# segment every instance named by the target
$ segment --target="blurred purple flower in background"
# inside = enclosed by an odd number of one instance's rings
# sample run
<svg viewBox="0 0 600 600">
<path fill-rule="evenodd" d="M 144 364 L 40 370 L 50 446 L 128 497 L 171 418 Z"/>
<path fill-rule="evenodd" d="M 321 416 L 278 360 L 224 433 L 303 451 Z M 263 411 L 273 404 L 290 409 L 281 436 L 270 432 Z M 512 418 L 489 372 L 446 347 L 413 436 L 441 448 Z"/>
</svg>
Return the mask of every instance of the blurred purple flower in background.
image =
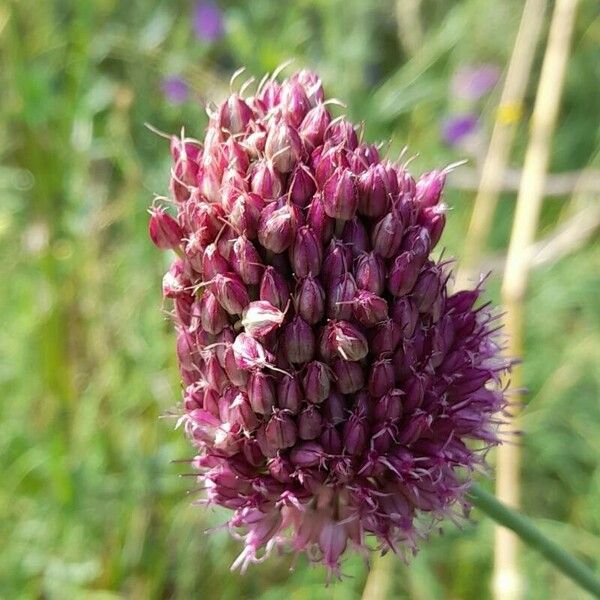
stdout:
<svg viewBox="0 0 600 600">
<path fill-rule="evenodd" d="M 446 119 L 442 124 L 442 137 L 446 144 L 450 146 L 456 146 L 468 136 L 474 132 L 477 128 L 478 120 L 476 115 L 472 113 L 452 116 Z"/>
<path fill-rule="evenodd" d="M 476 66 L 469 66 L 458 69 L 453 76 L 451 87 L 453 93 L 456 97 L 474 101 L 479 99 L 489 92 L 495 86 L 499 79 L 501 74 L 500 70 L 496 65 L 490 64 L 483 64 Z"/>
<path fill-rule="evenodd" d="M 224 34 L 224 30 L 223 15 L 221 10 L 213 1 L 199 1 L 194 8 L 193 21 L 193 28 L 198 38 L 207 42 L 214 42 L 221 38 Z"/>
<path fill-rule="evenodd" d="M 173 104 L 181 104 L 188 100 L 189 94 L 189 88 L 185 81 L 180 76 L 169 76 L 164 78 L 162 84 L 162 91 L 166 99 Z"/>
</svg>

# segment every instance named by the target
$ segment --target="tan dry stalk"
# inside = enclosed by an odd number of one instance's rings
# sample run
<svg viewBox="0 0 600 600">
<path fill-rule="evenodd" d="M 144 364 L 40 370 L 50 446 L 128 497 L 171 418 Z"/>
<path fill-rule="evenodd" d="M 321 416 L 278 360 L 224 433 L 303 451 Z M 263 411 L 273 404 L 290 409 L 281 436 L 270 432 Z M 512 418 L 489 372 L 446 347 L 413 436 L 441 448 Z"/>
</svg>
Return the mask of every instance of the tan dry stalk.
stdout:
<svg viewBox="0 0 600 600">
<path fill-rule="evenodd" d="M 507 351 L 510 356 L 523 356 L 523 302 L 527 286 L 530 264 L 528 251 L 534 240 L 539 218 L 550 153 L 552 135 L 555 127 L 561 98 L 578 0 L 557 0 L 553 13 L 531 124 L 531 133 L 524 164 L 523 176 L 518 196 L 502 288 L 502 294 L 505 311 L 505 326 L 509 341 Z M 496 493 L 499 500 L 510 506 L 518 507 L 520 498 L 520 465 L 521 451 L 514 434 L 520 429 L 518 417 L 522 397 L 515 393 L 511 410 L 512 418 L 507 432 L 512 441 L 500 447 L 497 453 L 497 472 Z M 496 600 L 515 600 L 521 597 L 523 589 L 518 558 L 518 541 L 515 534 L 499 526 L 496 531 L 493 591 Z M 512 375 L 512 384 L 515 390 L 520 390 L 523 384 L 521 368 L 517 365 Z"/>
<path fill-rule="evenodd" d="M 490 231 L 497 204 L 498 198 L 503 186 L 505 172 L 517 124 L 521 117 L 523 100 L 529 79 L 534 56 L 544 19 L 547 4 L 547 0 L 527 0 L 522 15 L 520 24 L 508 69 L 487 154 L 484 161 L 479 185 L 465 242 L 463 255 L 456 278 L 455 289 L 459 290 L 468 287 L 473 277 L 473 268 L 479 261 Z"/>
<path fill-rule="evenodd" d="M 390 591 L 392 575 L 395 569 L 394 564 L 398 559 L 393 552 L 389 552 L 383 556 L 376 554 L 373 558 L 371 568 L 360 600 L 387 600 Z"/>
</svg>

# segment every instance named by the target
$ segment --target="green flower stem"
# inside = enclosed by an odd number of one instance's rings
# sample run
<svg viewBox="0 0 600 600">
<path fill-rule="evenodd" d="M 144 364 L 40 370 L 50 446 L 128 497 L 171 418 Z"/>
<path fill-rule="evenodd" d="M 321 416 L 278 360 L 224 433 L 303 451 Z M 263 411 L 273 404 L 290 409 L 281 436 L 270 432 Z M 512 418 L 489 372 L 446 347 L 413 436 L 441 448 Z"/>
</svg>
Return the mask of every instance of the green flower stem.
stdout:
<svg viewBox="0 0 600 600">
<path fill-rule="evenodd" d="M 528 545 L 539 552 L 548 560 L 579 585 L 600 599 L 600 580 L 590 568 L 552 541 L 543 535 L 528 518 L 497 500 L 495 496 L 484 490 L 474 483 L 469 492 L 471 503 L 498 523 L 514 532 Z"/>
</svg>

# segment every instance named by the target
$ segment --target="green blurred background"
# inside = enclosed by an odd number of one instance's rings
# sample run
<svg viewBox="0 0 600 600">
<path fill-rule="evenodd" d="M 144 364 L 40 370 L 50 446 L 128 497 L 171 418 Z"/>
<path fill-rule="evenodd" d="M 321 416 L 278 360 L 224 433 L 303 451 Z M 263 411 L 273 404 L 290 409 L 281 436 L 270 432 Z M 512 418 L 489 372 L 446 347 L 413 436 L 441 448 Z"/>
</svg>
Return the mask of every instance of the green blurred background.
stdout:
<svg viewBox="0 0 600 600">
<path fill-rule="evenodd" d="M 344 581 L 323 588 L 324 572 L 301 560 L 290 574 L 290 556 L 274 557 L 241 576 L 228 570 L 240 547 L 224 530 L 204 534 L 224 521 L 222 512 L 191 507 L 192 480 L 178 477 L 185 469 L 171 460 L 191 456 L 185 439 L 163 415 L 178 403 L 180 393 L 171 327 L 161 311 L 160 280 L 168 259 L 147 240 L 147 208 L 155 193 L 166 193 L 169 168 L 168 145 L 144 126 L 147 121 L 159 129 L 201 137 L 206 120 L 202 103 L 226 94 L 232 72 L 242 65 L 259 78 L 286 60 L 320 71 L 329 94 L 343 99 L 353 120 L 365 121 L 368 140 L 388 140 L 392 157 L 407 143 L 417 172 L 467 157 L 475 170 L 486 147 L 501 85 L 474 101 L 458 96 L 452 82 L 460 68 L 487 63 L 504 70 L 511 52 L 523 4 L 516 0 L 429 0 L 404 2 L 355 0 L 225 1 L 203 13 L 191 0 L 23 0 L 0 2 L 0 274 L 2 278 L 0 356 L 0 597 L 61 599 L 174 598 L 276 599 L 359 598 L 368 571 L 360 558 L 346 560 Z M 591 564 L 600 554 L 600 245 L 590 236 L 577 248 L 534 269 L 527 303 L 524 375 L 529 392 L 524 417 L 523 509 L 547 533 Z M 399 560 L 392 581 L 394 599 L 488 599 L 492 559 L 493 524 L 475 510 L 473 521 L 461 530 L 449 523 L 442 537 L 434 537 L 408 569 Z M 551 163 L 552 173 L 599 169 L 600 7 L 596 0 L 581 0 Z M 588 597 L 529 550 L 521 555 L 529 599 L 576 599 Z M 549 236 L 585 205 L 600 201 L 597 192 L 558 195 L 545 200 L 539 236 Z M 453 189 L 452 180 L 445 198 L 452 208 L 444 244 L 459 259 L 475 193 Z M 508 191 L 500 201 L 486 263 L 498 264 L 509 238 L 515 195 Z M 544 43 L 539 49 L 510 164 L 517 169 L 522 163 Z M 478 116 L 477 130 L 457 141 L 444 134 L 444 122 L 466 113 Z M 498 301 L 500 268 L 490 280 L 488 295 Z M 419 3 L 420 17 L 408 10 Z"/>
</svg>

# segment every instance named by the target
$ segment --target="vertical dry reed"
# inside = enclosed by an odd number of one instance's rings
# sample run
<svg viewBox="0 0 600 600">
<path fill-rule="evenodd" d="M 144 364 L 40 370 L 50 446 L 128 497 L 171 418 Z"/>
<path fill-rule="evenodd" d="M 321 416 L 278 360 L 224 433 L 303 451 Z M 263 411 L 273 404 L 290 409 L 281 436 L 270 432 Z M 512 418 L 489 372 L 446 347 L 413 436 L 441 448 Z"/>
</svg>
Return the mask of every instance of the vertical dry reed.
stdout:
<svg viewBox="0 0 600 600">
<path fill-rule="evenodd" d="M 520 118 L 522 104 L 529 79 L 533 60 L 543 22 L 547 4 L 547 0 L 527 0 L 523 12 L 514 47 L 509 64 L 488 151 L 483 164 L 479 188 L 476 197 L 455 286 L 457 290 L 465 288 L 473 276 L 473 269 L 479 261 L 491 228 L 492 221 L 496 208 L 514 136 L 516 124 Z"/>
<path fill-rule="evenodd" d="M 510 356 L 523 356 L 523 304 L 529 272 L 529 248 L 533 242 L 538 223 L 550 153 L 552 135 L 555 127 L 563 86 L 577 4 L 577 0 L 557 0 L 554 10 L 532 118 L 530 139 L 526 153 L 523 176 L 519 192 L 502 287 L 503 302 L 505 307 L 505 326 L 509 341 L 507 350 Z M 518 556 L 518 541 L 515 535 L 507 529 L 498 527 L 496 532 L 493 588 L 495 600 L 515 600 L 521 597 L 523 588 Z M 497 481 L 496 492 L 499 499 L 510 506 L 518 506 L 520 498 L 519 472 L 520 468 L 520 447 L 514 443 L 499 447 L 497 458 Z M 519 404 L 523 400 L 516 395 L 512 409 L 513 420 L 510 426 L 510 432 L 519 431 Z M 522 370 L 518 366 L 513 373 L 512 383 L 516 391 L 522 388 Z"/>
</svg>

